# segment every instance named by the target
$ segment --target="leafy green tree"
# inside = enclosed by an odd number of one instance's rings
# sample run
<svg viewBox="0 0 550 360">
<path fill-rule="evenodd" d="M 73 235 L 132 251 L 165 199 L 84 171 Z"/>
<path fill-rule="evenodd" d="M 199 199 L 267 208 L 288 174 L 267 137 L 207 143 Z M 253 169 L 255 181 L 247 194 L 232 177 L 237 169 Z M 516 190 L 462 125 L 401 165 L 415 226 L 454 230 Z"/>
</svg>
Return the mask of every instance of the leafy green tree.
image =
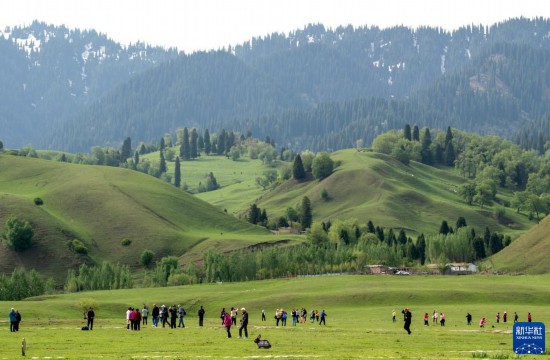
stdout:
<svg viewBox="0 0 550 360">
<path fill-rule="evenodd" d="M 134 165 L 136 166 L 138 165 L 140 160 L 139 154 L 140 153 L 136 150 L 134 154 Z"/>
<path fill-rule="evenodd" d="M 476 194 L 476 187 L 475 183 L 471 182 L 467 182 L 469 183 L 462 184 L 458 189 L 458 193 L 460 197 L 464 199 L 468 205 L 472 205 Z"/>
<path fill-rule="evenodd" d="M 152 250 L 145 249 L 142 253 L 140 257 L 140 264 L 146 267 L 150 266 L 151 265 L 154 258 L 154 252 L 150 251 Z"/>
<path fill-rule="evenodd" d="M 211 191 L 215 190 L 219 188 L 219 184 L 218 184 L 216 179 L 213 173 L 211 172 L 210 172 L 207 177 L 206 182 L 206 189 L 207 191 Z"/>
<path fill-rule="evenodd" d="M 313 160 L 315 157 L 315 155 L 310 151 L 305 151 L 300 154 L 304 169 L 307 172 L 311 172 L 312 170 L 312 166 Z"/>
<path fill-rule="evenodd" d="M 312 221 L 312 208 L 310 199 L 306 196 L 303 196 L 300 211 L 300 222 L 302 226 L 303 231 L 304 230 L 311 227 Z"/>
<path fill-rule="evenodd" d="M 316 222 L 311 227 L 308 231 L 307 230 L 306 236 L 308 240 L 311 244 L 316 246 L 320 246 L 327 243 L 329 239 L 327 234 L 320 223 Z"/>
<path fill-rule="evenodd" d="M 486 205 L 490 205 L 495 195 L 495 191 L 496 191 L 494 182 L 491 180 L 483 180 L 476 185 L 476 193 L 474 197 L 474 202 L 478 203 L 481 209 Z"/>
<path fill-rule="evenodd" d="M 300 155 L 297 155 L 294 160 L 293 166 L 293 170 L 292 175 L 293 173 L 293 178 L 297 180 L 301 180 L 305 178 L 305 172 L 302 161 Z"/>
<path fill-rule="evenodd" d="M 286 215 L 289 221 L 293 222 L 294 221 L 299 221 L 300 217 L 299 213 L 298 212 L 295 208 L 291 207 L 288 207 L 286 210 Z"/>
<path fill-rule="evenodd" d="M 165 148 L 168 147 L 172 147 L 173 145 L 172 138 L 172 134 L 168 133 L 165 133 L 163 139 Z"/>
<path fill-rule="evenodd" d="M 5 230 L 2 236 L 2 239 L 5 246 L 15 251 L 22 251 L 27 249 L 31 247 L 34 234 L 32 227 L 28 221 L 24 220 L 20 220 L 15 216 L 10 216 L 6 221 L 5 226 Z"/>
<path fill-rule="evenodd" d="M 179 157 L 176 157 L 175 163 L 174 174 L 174 184 L 178 189 L 181 185 L 181 166 Z"/>
<path fill-rule="evenodd" d="M 314 158 L 312 166 L 312 174 L 316 179 L 321 180 L 331 175 L 333 171 L 334 167 L 334 161 L 330 158 L 329 154 L 325 152 L 321 152 Z"/>
</svg>

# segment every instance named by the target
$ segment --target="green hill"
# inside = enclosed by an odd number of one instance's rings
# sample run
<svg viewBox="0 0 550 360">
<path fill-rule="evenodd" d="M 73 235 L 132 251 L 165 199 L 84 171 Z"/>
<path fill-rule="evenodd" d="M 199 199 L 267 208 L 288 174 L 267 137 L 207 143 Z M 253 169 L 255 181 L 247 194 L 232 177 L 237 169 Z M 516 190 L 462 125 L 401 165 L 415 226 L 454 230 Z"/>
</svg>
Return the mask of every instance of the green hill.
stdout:
<svg viewBox="0 0 550 360">
<path fill-rule="evenodd" d="M 511 273 L 544 274 L 550 272 L 550 264 L 546 258 L 550 250 L 550 216 L 548 216 L 527 233 L 511 243 L 511 245 L 488 259 L 485 263 L 487 267 L 490 271 L 506 272 Z"/>
<path fill-rule="evenodd" d="M 279 240 L 266 230 L 240 221 L 207 203 L 153 177 L 129 170 L 108 167 L 77 165 L 38 159 L 3 155 L 0 160 L 0 232 L 8 216 L 15 215 L 32 223 L 35 234 L 33 247 L 25 252 L 17 253 L 0 246 L 0 271 L 5 272 L 22 265 L 28 268 L 35 268 L 60 280 L 66 273 L 66 269 L 84 262 L 99 262 L 106 260 L 131 265 L 138 265 L 140 255 L 145 248 L 154 251 L 157 258 L 168 255 L 181 256 L 199 244 L 206 247 L 211 244 L 223 251 L 244 247 L 260 242 Z M 84 243 L 89 251 L 88 256 L 74 254 L 67 245 L 67 241 L 78 239 Z M 32 200 L 39 196 L 45 203 L 41 206 L 36 206 Z M 121 244 L 122 239 L 130 239 L 132 243 L 128 247 Z"/>
<path fill-rule="evenodd" d="M 457 189 L 465 180 L 456 174 L 453 169 L 439 169 L 411 161 L 410 165 L 404 165 L 388 155 L 347 149 L 336 152 L 331 155 L 332 159 L 341 163 L 330 176 L 321 181 L 311 180 L 300 182 L 291 180 L 261 198 L 257 203 L 260 208 L 266 208 L 270 217 L 284 215 L 287 207 L 294 206 L 300 202 L 303 196 L 308 196 L 312 204 L 314 221 L 355 218 L 361 223 L 366 223 L 371 219 L 375 225 L 386 227 L 402 228 L 413 233 L 432 233 L 437 232 L 442 221 L 447 220 L 452 227 L 458 217 L 464 216 L 468 224 L 481 231 L 487 226 L 493 231 L 504 232 L 516 237 L 533 225 L 527 219 L 510 210 L 505 217 L 498 220 L 493 216 L 492 208 L 481 208 L 474 206 L 469 206 L 457 195 Z M 321 192 L 325 188 L 329 195 L 329 201 L 321 199 Z"/>
</svg>

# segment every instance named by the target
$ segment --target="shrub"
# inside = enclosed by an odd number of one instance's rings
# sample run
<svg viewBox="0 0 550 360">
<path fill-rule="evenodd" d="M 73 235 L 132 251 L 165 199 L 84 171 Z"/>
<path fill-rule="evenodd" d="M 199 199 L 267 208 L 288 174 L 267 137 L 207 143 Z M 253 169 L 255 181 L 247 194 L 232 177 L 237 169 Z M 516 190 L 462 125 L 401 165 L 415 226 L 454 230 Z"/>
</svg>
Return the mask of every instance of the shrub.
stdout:
<svg viewBox="0 0 550 360">
<path fill-rule="evenodd" d="M 328 192 L 324 187 L 321 192 L 321 199 L 325 200 L 323 201 L 327 201 L 329 200 L 329 196 Z"/>
<path fill-rule="evenodd" d="M 35 205 L 39 206 L 42 205 L 44 204 L 42 203 L 44 203 L 42 199 L 38 197 L 37 197 L 33 199 L 35 200 L 34 201 Z"/>
<path fill-rule="evenodd" d="M 154 257 L 154 253 L 150 250 L 146 249 L 142 252 L 140 259 L 140 264 L 147 267 L 148 266 L 152 263 Z"/>
<path fill-rule="evenodd" d="M 70 249 L 76 253 L 84 255 L 87 255 L 88 253 L 88 249 L 80 240 L 76 239 L 75 239 L 70 242 Z"/>
<path fill-rule="evenodd" d="M 34 233 L 32 228 L 29 222 L 25 220 L 23 221 L 14 216 L 12 216 L 7 219 L 5 226 L 5 231 L 2 236 L 2 240 L 5 246 L 13 250 L 18 251 L 22 251 L 27 249 L 32 246 L 32 240 Z"/>
<path fill-rule="evenodd" d="M 129 246 L 132 242 L 133 241 L 127 238 L 125 238 L 121 241 L 121 245 L 124 246 Z"/>
</svg>

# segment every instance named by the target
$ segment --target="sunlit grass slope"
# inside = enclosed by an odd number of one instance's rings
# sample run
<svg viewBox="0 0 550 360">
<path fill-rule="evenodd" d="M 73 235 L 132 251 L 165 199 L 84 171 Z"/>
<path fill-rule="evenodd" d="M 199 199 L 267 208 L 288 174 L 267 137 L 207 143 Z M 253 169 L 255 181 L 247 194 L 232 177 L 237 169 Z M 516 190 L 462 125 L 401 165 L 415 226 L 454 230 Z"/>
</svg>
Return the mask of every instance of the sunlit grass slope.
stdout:
<svg viewBox="0 0 550 360">
<path fill-rule="evenodd" d="M 550 254 L 550 215 L 544 219 L 527 233 L 516 240 L 508 247 L 485 261 L 486 266 L 492 271 L 534 274 L 550 273 L 550 261 L 548 261 L 548 254 Z"/>
<path fill-rule="evenodd" d="M 330 219 L 343 219 L 356 218 L 361 224 L 371 220 L 374 224 L 388 228 L 403 228 L 414 233 L 436 233 L 442 221 L 447 220 L 452 227 L 459 216 L 465 217 L 467 223 L 482 232 L 487 225 L 492 231 L 504 232 L 514 235 L 525 231 L 534 224 L 529 222 L 524 216 L 517 215 L 511 210 L 506 214 L 507 220 L 501 224 L 493 215 L 492 207 L 481 209 L 477 206 L 469 206 L 457 195 L 457 189 L 465 180 L 456 174 L 454 169 L 440 169 L 413 162 L 406 166 L 387 155 L 349 149 L 336 152 L 331 155 L 332 159 L 341 163 L 332 175 L 321 181 L 314 180 L 299 182 L 291 180 L 263 197 L 258 203 L 259 207 L 267 209 L 269 215 L 283 216 L 286 208 L 300 203 L 303 196 L 308 196 L 312 203 L 314 221 L 326 221 Z M 324 188 L 328 193 L 330 200 L 326 201 L 321 198 L 321 192 Z"/>
<path fill-rule="evenodd" d="M 24 265 L 28 268 L 45 268 L 49 274 L 64 275 L 67 267 L 88 260 L 70 252 L 66 242 L 77 238 L 89 248 L 89 259 L 98 262 L 105 260 L 137 266 L 142 250 L 147 249 L 154 251 L 158 257 L 169 255 L 180 256 L 201 242 L 215 241 L 228 250 L 277 239 L 266 230 L 240 221 L 207 203 L 182 191 L 167 183 L 150 176 L 129 170 L 107 167 L 77 165 L 44 160 L 4 155 L 0 157 L 0 231 L 2 231 L 7 216 L 16 215 L 31 222 L 35 230 L 35 245 L 29 250 L 22 253 L 15 253 L 0 247 L 0 269 L 6 271 L 17 265 Z M 37 207 L 32 200 L 39 196 L 45 203 Z M 122 246 L 121 241 L 126 238 L 131 240 L 130 246 Z"/>
</svg>

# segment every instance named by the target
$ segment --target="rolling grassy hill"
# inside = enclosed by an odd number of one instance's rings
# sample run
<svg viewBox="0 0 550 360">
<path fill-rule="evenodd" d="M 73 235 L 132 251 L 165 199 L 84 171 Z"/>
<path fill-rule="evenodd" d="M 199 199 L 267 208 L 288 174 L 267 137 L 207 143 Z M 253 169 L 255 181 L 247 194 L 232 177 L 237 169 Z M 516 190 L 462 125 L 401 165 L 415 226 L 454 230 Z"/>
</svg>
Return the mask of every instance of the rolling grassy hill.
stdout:
<svg viewBox="0 0 550 360">
<path fill-rule="evenodd" d="M 0 159 L 0 231 L 2 231 L 7 217 L 13 215 L 30 221 L 35 231 L 34 246 L 23 253 L 16 253 L 0 246 L 0 271 L 9 271 L 19 265 L 40 270 L 59 279 L 66 275 L 66 269 L 84 262 L 99 262 L 106 260 L 132 265 L 138 265 L 140 253 L 145 249 L 153 250 L 158 258 L 168 255 L 181 256 L 198 244 L 211 244 L 224 250 L 230 250 L 268 241 L 280 240 L 265 229 L 239 221 L 207 203 L 153 177 L 129 170 L 107 167 L 78 165 L 21 157 L 2 155 Z M 77 255 L 70 251 L 66 243 L 73 239 L 80 239 L 90 251 L 88 256 Z M 39 196 L 45 203 L 37 207 L 32 200 Z M 126 238 L 131 240 L 130 246 L 122 246 L 121 241 Z"/>
<path fill-rule="evenodd" d="M 273 191 L 266 194 L 258 201 L 258 207 L 267 209 L 269 216 L 283 216 L 286 208 L 298 204 L 304 196 L 308 196 L 312 203 L 314 221 L 325 221 L 338 218 L 342 219 L 357 218 L 361 224 L 372 220 L 375 225 L 386 227 L 402 228 L 413 233 L 436 233 L 442 221 L 447 220 L 452 227 L 459 216 L 465 217 L 467 223 L 481 231 L 487 226 L 493 231 L 504 232 L 516 237 L 534 225 L 526 217 L 515 214 L 513 210 L 508 211 L 504 219 L 497 220 L 493 215 L 492 208 L 481 209 L 475 206 L 469 206 L 457 195 L 457 189 L 465 180 L 456 174 L 454 169 L 440 169 L 413 162 L 406 166 L 387 155 L 347 149 L 336 152 L 331 155 L 332 159 L 342 164 L 330 176 L 321 181 L 311 180 L 300 182 L 290 180 Z M 323 200 L 320 195 L 325 188 L 330 196 L 328 201 Z"/>
<path fill-rule="evenodd" d="M 516 240 L 508 247 L 488 259 L 485 263 L 488 269 L 492 271 L 515 273 L 541 274 L 550 272 L 550 264 L 547 259 L 548 254 L 550 250 L 550 216 L 549 215 L 527 233 Z"/>
</svg>

